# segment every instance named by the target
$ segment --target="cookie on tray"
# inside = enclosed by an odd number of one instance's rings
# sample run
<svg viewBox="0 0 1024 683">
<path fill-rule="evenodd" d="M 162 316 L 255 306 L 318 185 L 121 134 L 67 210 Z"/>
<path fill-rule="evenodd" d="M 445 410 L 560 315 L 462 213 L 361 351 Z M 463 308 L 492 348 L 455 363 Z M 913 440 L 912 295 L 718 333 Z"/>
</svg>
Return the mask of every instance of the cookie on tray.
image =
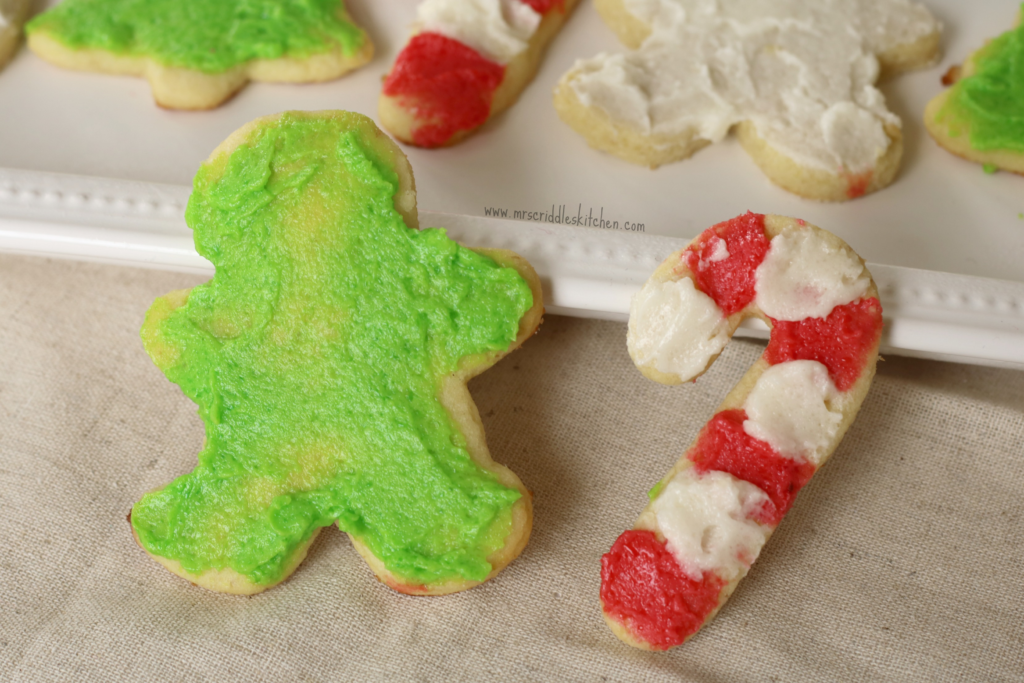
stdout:
<svg viewBox="0 0 1024 683">
<path fill-rule="evenodd" d="M 404 594 L 444 594 L 469 588 L 494 576 L 523 550 L 531 530 L 531 495 L 516 475 L 490 458 L 480 417 L 465 384 L 524 342 L 538 327 L 543 311 L 539 279 L 526 260 L 507 250 L 471 250 L 449 239 L 442 229 L 418 229 L 413 172 L 401 150 L 365 116 L 346 112 L 294 112 L 258 119 L 233 134 L 200 166 L 186 212 L 198 252 L 214 264 L 217 273 L 208 283 L 156 299 L 141 328 L 144 346 L 156 365 L 197 405 L 207 433 L 194 470 L 143 496 L 130 512 L 131 528 L 142 548 L 167 569 L 206 589 L 239 594 L 254 594 L 284 581 L 296 568 L 323 527 L 338 524 L 381 581 Z"/>
<path fill-rule="evenodd" d="M 768 0 L 758 3 L 718 2 L 711 0 L 600 0 L 597 6 L 605 21 L 633 51 L 581 60 L 562 78 L 555 92 L 555 106 L 561 118 L 596 148 L 650 168 L 684 159 L 735 130 L 742 145 L 770 180 L 795 194 L 823 201 L 842 201 L 881 189 L 895 179 L 902 153 L 901 121 L 888 108 L 875 84 L 880 75 L 931 64 L 938 56 L 939 24 L 923 6 L 906 0 Z"/>
<path fill-rule="evenodd" d="M 417 20 L 411 37 L 400 53 L 385 80 L 379 103 L 379 119 L 390 133 L 404 142 L 429 148 L 455 144 L 514 103 L 536 73 L 548 45 L 560 29 L 578 0 L 425 0 L 417 7 Z"/>
<path fill-rule="evenodd" d="M 944 82 L 953 86 L 928 102 L 924 116 L 925 127 L 938 144 L 954 154 L 984 165 L 988 171 L 1001 169 L 1024 175 L 1024 25 L 1022 8 L 1016 27 L 991 41 L 970 56 L 962 68 L 953 68 Z"/>
<path fill-rule="evenodd" d="M 371 60 L 374 46 L 365 31 L 352 21 L 342 0 L 259 0 L 255 3 L 241 0 L 67 0 L 33 19 L 26 27 L 29 47 L 42 58 L 63 68 L 146 77 L 158 105 L 173 109 L 199 110 L 217 107 L 251 81 L 304 83 L 333 80 Z"/>
</svg>

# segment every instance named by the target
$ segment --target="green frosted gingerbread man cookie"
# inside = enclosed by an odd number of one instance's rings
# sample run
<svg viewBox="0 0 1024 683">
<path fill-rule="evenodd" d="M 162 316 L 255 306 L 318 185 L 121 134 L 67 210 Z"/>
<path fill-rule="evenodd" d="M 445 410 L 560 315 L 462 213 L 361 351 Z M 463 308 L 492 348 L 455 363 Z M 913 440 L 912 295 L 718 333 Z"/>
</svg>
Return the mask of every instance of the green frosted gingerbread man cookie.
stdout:
<svg viewBox="0 0 1024 683">
<path fill-rule="evenodd" d="M 186 214 L 198 251 L 217 267 L 210 282 L 157 299 L 146 315 L 141 338 L 154 363 L 197 404 L 207 432 L 195 470 L 144 496 L 130 513 L 134 535 L 147 553 L 176 574 L 211 590 L 251 595 L 281 582 L 299 565 L 321 528 L 336 523 L 352 540 L 377 576 L 397 591 L 438 595 L 468 588 L 493 576 L 521 552 L 529 535 L 532 515 L 529 493 L 510 470 L 490 460 L 479 415 L 465 384 L 535 332 L 543 311 L 539 280 L 530 265 L 510 251 L 473 251 L 449 240 L 442 229 L 418 230 L 413 175 L 404 154 L 366 117 L 346 112 L 285 113 L 251 122 L 227 139 L 198 170 Z"/>
<path fill-rule="evenodd" d="M 52 64 L 70 69 L 142 76 L 148 80 L 157 104 L 171 109 L 207 109 L 216 107 L 236 93 L 250 80 L 269 82 L 317 82 L 335 79 L 371 60 L 374 46 L 365 31 L 352 21 L 342 0 L 66 0 L 26 24 L 29 48 Z"/>
</svg>

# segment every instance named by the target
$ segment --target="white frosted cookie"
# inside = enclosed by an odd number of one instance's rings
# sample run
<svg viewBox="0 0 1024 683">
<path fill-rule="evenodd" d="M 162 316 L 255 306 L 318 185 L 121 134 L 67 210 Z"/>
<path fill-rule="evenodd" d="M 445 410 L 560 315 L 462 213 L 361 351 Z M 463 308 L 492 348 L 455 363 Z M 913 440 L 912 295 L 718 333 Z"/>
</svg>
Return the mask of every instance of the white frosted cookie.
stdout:
<svg viewBox="0 0 1024 683">
<path fill-rule="evenodd" d="M 313 4 L 302 0 L 261 0 L 260 4 L 237 0 L 67 0 L 33 19 L 26 27 L 30 49 L 48 62 L 69 69 L 146 77 L 158 106 L 175 109 L 212 109 L 230 98 L 250 81 L 269 82 L 317 82 L 335 79 L 371 60 L 374 46 L 365 31 L 352 21 L 342 0 L 325 0 Z"/>
<path fill-rule="evenodd" d="M 771 326 L 771 338 L 764 352 L 725 399 L 683 456 L 649 493 L 650 501 L 631 530 L 622 533 L 602 559 L 601 599 L 604 616 L 614 633 L 629 645 L 661 651 L 682 644 L 715 615 L 745 575 L 802 488 L 831 455 L 856 416 L 874 375 L 883 322 L 877 289 L 863 261 L 840 238 L 798 219 L 749 213 L 709 228 L 683 249 L 667 257 L 632 301 L 627 338 L 629 354 L 644 376 L 664 384 L 691 382 L 707 370 L 743 319 L 756 316 Z"/>
<path fill-rule="evenodd" d="M 31 5 L 30 0 L 0 0 L 0 69 L 12 58 L 19 43 L 22 25 L 28 16 Z"/>
<path fill-rule="evenodd" d="M 880 75 L 930 64 L 938 55 L 939 24 L 925 8 L 908 0 L 599 0 L 598 8 L 607 23 L 634 52 L 602 55 L 578 61 L 556 87 L 555 104 L 561 118 L 583 136 L 591 146 L 635 163 L 653 167 L 687 158 L 703 146 L 721 140 L 733 129 L 750 155 L 772 181 L 790 191 L 815 200 L 840 201 L 880 189 L 893 182 L 903 150 L 899 118 L 886 108 L 882 93 L 874 86 Z"/>
<path fill-rule="evenodd" d="M 536 74 L 547 46 L 558 32 L 578 0 L 422 0 L 417 9 L 417 19 L 408 42 L 402 49 L 384 82 L 379 104 L 380 119 L 384 127 L 399 140 L 422 147 L 432 148 L 456 144 L 513 103 Z"/>
</svg>

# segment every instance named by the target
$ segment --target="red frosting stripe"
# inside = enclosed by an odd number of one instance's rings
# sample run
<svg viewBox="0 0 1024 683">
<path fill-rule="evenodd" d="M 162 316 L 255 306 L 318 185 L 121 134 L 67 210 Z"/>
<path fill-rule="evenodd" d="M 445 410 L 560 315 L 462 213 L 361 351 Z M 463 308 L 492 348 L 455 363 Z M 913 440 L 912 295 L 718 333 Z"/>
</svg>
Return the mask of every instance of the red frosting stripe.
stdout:
<svg viewBox="0 0 1024 683">
<path fill-rule="evenodd" d="M 755 298 L 755 270 L 763 260 L 769 248 L 769 241 L 765 234 L 765 215 L 749 213 L 716 225 L 703 232 L 684 254 L 684 262 L 694 275 L 694 280 L 698 288 L 713 299 L 726 317 L 746 307 Z M 715 237 L 725 241 L 729 256 L 719 261 L 710 261 L 718 241 Z"/>
<path fill-rule="evenodd" d="M 847 391 L 856 381 L 864 368 L 869 352 L 876 345 L 881 333 L 883 320 L 880 302 L 875 298 L 863 298 L 851 303 L 836 307 L 826 318 L 808 318 L 798 321 L 777 321 L 773 319 L 771 337 L 763 358 L 773 365 L 792 360 L 815 360 L 826 366 L 837 388 L 841 391 Z"/>
<path fill-rule="evenodd" d="M 636 639 L 660 650 L 678 645 L 700 628 L 710 613 L 717 607 L 724 581 L 711 572 L 705 572 L 701 580 L 693 580 L 685 573 L 672 553 L 651 531 L 631 530 L 623 533 L 602 558 L 601 599 L 605 613 L 624 625 Z"/>
<path fill-rule="evenodd" d="M 424 123 L 413 132 L 414 144 L 424 147 L 437 147 L 443 145 L 457 132 L 475 128 L 486 122 L 490 112 L 493 95 L 504 78 L 505 66 L 486 59 L 474 50 L 459 42 L 439 34 L 427 32 L 415 35 L 398 56 L 383 86 L 384 95 L 408 98 L 418 120 Z"/>
<path fill-rule="evenodd" d="M 521 0 L 526 4 L 536 11 L 539 15 L 545 15 L 553 9 L 557 9 L 562 12 L 564 12 L 564 0 Z"/>
<path fill-rule="evenodd" d="M 860 174 L 852 174 L 848 173 L 844 174 L 848 184 L 846 195 L 850 200 L 865 195 L 873 176 L 873 171 L 870 170 Z"/>
<path fill-rule="evenodd" d="M 748 418 L 744 410 L 736 409 L 717 413 L 702 430 L 695 445 L 686 456 L 694 463 L 696 470 L 701 473 L 712 470 L 724 472 L 758 487 L 768 495 L 770 501 L 755 518 L 758 522 L 776 526 L 791 507 L 797 494 L 815 472 L 815 466 L 810 462 L 787 457 L 777 452 L 767 443 L 751 436 L 744 431 L 743 422 Z"/>
</svg>

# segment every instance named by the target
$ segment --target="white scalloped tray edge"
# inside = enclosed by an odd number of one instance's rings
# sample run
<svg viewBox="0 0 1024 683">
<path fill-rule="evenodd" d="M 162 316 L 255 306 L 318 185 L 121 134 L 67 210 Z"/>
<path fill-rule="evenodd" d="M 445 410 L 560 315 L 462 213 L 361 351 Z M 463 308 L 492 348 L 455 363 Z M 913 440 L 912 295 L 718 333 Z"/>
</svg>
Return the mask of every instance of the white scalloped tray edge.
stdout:
<svg viewBox="0 0 1024 683">
<path fill-rule="evenodd" d="M 194 251 L 191 232 L 182 218 L 190 190 L 186 187 L 0 168 L 0 251 L 196 273 L 212 273 L 212 266 Z M 687 243 L 682 239 L 460 215 L 421 212 L 421 226 L 445 227 L 452 237 L 468 245 L 510 249 L 527 258 L 538 271 L 545 289 L 545 306 L 550 313 L 621 321 L 627 318 L 630 298 L 663 259 Z M 882 353 L 1004 367 L 1024 368 L 1024 283 L 892 266 L 868 264 L 879 288 L 886 321 Z M 740 329 L 740 335 L 767 338 L 767 330 L 759 321 L 749 321 Z"/>
</svg>

